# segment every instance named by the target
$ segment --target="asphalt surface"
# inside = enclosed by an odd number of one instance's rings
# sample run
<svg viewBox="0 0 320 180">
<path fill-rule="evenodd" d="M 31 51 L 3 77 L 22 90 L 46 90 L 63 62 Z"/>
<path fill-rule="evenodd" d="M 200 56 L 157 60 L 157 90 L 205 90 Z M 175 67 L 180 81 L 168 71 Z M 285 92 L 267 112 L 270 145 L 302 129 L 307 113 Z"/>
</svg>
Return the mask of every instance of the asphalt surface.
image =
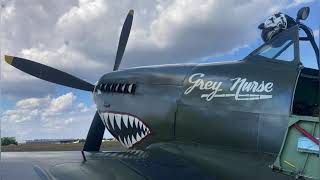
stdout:
<svg viewBox="0 0 320 180">
<path fill-rule="evenodd" d="M 93 180 L 98 179 L 144 179 L 139 175 L 119 160 L 119 157 L 115 158 L 115 153 L 86 153 L 86 157 L 87 161 L 84 161 L 81 152 L 77 151 L 67 152 L 6 152 L 1 154 L 0 173 L 1 180 L 14 180 L 18 179 L 33 180 L 68 179 L 89 179 Z M 122 158 L 127 158 L 123 156 Z"/>
</svg>

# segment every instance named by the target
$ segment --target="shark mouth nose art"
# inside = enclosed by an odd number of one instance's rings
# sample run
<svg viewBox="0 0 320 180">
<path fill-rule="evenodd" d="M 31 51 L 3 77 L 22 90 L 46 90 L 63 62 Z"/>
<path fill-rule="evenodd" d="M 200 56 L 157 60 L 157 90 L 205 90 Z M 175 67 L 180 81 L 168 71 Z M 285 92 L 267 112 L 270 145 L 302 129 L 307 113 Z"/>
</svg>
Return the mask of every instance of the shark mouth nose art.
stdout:
<svg viewBox="0 0 320 180">
<path fill-rule="evenodd" d="M 133 147 L 136 144 L 141 141 L 146 137 L 151 134 L 151 131 L 149 127 L 141 120 L 137 117 L 129 114 L 116 112 L 104 112 L 100 114 L 104 124 L 108 130 L 124 147 L 129 148 Z"/>
</svg>

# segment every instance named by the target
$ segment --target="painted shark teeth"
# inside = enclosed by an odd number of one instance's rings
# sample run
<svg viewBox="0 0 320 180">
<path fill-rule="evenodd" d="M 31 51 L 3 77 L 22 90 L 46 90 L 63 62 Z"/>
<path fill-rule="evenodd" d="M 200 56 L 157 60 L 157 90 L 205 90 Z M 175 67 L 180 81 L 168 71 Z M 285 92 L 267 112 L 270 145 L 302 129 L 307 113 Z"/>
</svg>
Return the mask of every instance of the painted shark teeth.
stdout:
<svg viewBox="0 0 320 180">
<path fill-rule="evenodd" d="M 128 115 L 124 115 L 122 116 L 123 120 L 124 123 L 126 128 L 128 128 L 128 123 L 129 119 L 128 121 Z"/>
<path fill-rule="evenodd" d="M 114 130 L 114 114 L 112 113 L 108 113 L 107 116 L 108 117 L 106 121 L 106 123 L 111 122 L 112 127 Z M 110 126 L 110 128 L 111 128 L 111 127 Z"/>
<path fill-rule="evenodd" d="M 131 126 L 132 127 L 133 127 L 134 117 L 130 116 L 129 117 L 129 122 Z"/>
<path fill-rule="evenodd" d="M 131 148 L 132 147 L 143 139 L 151 133 L 150 129 L 138 118 L 134 116 L 128 114 L 112 112 L 105 112 L 100 114 L 100 116 L 102 119 L 106 127 L 113 136 L 115 136 L 122 145 L 127 148 Z"/>
<path fill-rule="evenodd" d="M 121 130 L 121 115 L 119 114 L 115 114 L 115 120 L 119 129 Z"/>
</svg>

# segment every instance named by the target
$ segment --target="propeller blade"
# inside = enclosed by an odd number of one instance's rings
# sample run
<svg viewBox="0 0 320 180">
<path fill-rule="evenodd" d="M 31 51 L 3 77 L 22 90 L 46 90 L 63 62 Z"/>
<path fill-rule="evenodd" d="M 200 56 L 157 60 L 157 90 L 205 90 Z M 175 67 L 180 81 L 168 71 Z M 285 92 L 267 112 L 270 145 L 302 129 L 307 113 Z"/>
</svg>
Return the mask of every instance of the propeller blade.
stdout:
<svg viewBox="0 0 320 180">
<path fill-rule="evenodd" d="M 97 111 L 92 122 L 88 133 L 87 136 L 83 150 L 84 151 L 99 151 L 102 141 L 105 129 L 105 127 L 98 113 Z"/>
<path fill-rule="evenodd" d="M 120 36 L 117 52 L 114 66 L 113 71 L 118 70 L 119 67 L 125 50 L 126 46 L 130 33 L 133 19 L 134 11 L 132 10 L 130 10 L 123 25 Z"/>
<path fill-rule="evenodd" d="M 74 88 L 87 91 L 91 91 L 91 93 L 94 89 L 94 85 L 91 84 L 85 81 L 64 72 L 45 65 L 25 59 L 17 57 L 14 57 L 5 55 L 5 61 L 9 64 L 22 71 L 38 78 L 44 80 L 54 83 Z"/>
</svg>

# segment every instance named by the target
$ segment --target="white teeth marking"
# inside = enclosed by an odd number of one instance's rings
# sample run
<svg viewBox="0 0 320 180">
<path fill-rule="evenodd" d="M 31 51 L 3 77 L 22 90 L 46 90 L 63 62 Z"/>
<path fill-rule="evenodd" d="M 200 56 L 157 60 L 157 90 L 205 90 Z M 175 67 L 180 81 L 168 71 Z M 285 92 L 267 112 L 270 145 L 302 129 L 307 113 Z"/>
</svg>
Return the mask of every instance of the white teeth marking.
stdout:
<svg viewBox="0 0 320 180">
<path fill-rule="evenodd" d="M 124 139 L 124 143 L 126 147 L 128 147 L 128 143 L 125 137 Z"/>
<path fill-rule="evenodd" d="M 133 126 L 134 117 L 130 116 L 129 117 L 129 121 L 132 128 Z"/>
<path fill-rule="evenodd" d="M 119 141 L 122 145 L 122 146 L 126 147 L 126 146 L 122 141 L 119 135 L 118 137 Z"/>
<path fill-rule="evenodd" d="M 125 88 L 125 83 L 122 87 L 122 92 L 124 92 Z"/>
<path fill-rule="evenodd" d="M 137 142 L 134 136 L 135 135 L 130 136 L 132 137 L 131 140 L 132 140 L 132 144 L 135 144 Z"/>
<path fill-rule="evenodd" d="M 144 132 L 141 132 L 141 136 L 142 138 L 146 136 L 145 135 Z"/>
<path fill-rule="evenodd" d="M 105 125 L 108 129 L 110 129 L 108 123 L 108 113 L 104 114 L 103 113 L 103 117 Z"/>
<path fill-rule="evenodd" d="M 132 145 L 129 135 L 127 138 L 128 147 L 131 147 Z"/>
<path fill-rule="evenodd" d="M 105 121 L 105 124 L 108 129 L 110 129 L 108 123 L 108 121 Z"/>
<path fill-rule="evenodd" d="M 128 127 L 128 115 L 122 115 L 122 118 L 124 123 L 127 129 Z"/>
<path fill-rule="evenodd" d="M 138 126 L 139 122 L 140 121 L 136 118 L 134 118 L 136 128 L 140 128 Z"/>
<path fill-rule="evenodd" d="M 111 123 L 113 130 L 114 128 L 114 114 L 113 113 L 109 113 L 109 119 Z"/>
<path fill-rule="evenodd" d="M 104 117 L 104 114 L 100 115 L 99 113 L 99 115 L 102 120 L 106 119 Z"/>
<path fill-rule="evenodd" d="M 137 138 L 137 142 L 138 142 L 142 139 L 137 132 L 136 136 Z"/>
<path fill-rule="evenodd" d="M 121 130 L 121 115 L 119 114 L 115 114 L 115 116 L 116 122 L 120 130 Z"/>
</svg>

